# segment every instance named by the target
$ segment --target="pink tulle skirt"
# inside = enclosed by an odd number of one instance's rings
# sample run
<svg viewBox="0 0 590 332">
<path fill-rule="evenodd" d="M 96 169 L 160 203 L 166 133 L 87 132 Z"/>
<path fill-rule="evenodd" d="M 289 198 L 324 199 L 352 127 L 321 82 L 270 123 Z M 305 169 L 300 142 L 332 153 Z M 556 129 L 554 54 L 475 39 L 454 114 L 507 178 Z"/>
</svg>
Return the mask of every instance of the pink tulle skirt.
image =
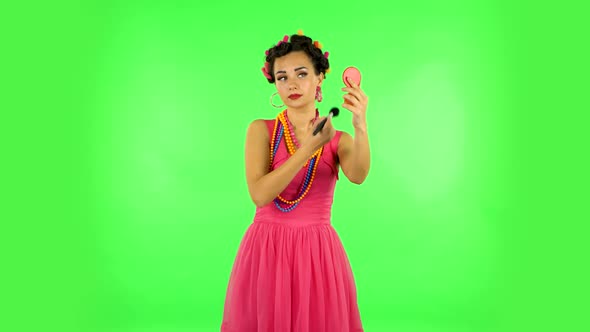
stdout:
<svg viewBox="0 0 590 332">
<path fill-rule="evenodd" d="M 251 223 L 240 244 L 230 277 L 228 285 L 221 328 L 221 332 L 363 332 L 357 301 L 356 289 L 352 271 L 343 246 L 334 228 L 329 223 L 301 226 L 293 226 L 277 223 Z"/>
</svg>

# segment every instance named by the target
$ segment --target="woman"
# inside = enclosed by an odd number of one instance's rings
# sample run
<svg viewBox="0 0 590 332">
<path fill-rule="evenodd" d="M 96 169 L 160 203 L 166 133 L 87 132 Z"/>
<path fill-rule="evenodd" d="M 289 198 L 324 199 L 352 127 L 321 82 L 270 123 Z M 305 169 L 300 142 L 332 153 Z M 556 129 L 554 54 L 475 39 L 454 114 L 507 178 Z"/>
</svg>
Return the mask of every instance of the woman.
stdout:
<svg viewBox="0 0 590 332">
<path fill-rule="evenodd" d="M 228 283 L 221 332 L 286 332 L 330 332 L 363 331 L 358 308 L 355 283 L 347 256 L 338 236 L 331 224 L 331 208 L 339 167 L 351 182 L 361 184 L 368 174 L 370 161 L 366 119 L 367 98 L 356 82 L 349 81 L 351 86 L 342 89 L 345 93 L 342 107 L 350 111 L 355 132 L 354 139 L 349 134 L 333 129 L 330 117 L 320 132 L 313 136 L 313 129 L 326 117 L 319 117 L 315 102 L 322 100 L 321 87 L 329 68 L 328 53 L 321 50 L 321 45 L 301 33 L 285 38 L 266 52 L 266 63 L 262 70 L 269 83 L 274 83 L 285 108 L 272 120 L 254 120 L 247 130 L 245 153 L 246 178 L 250 195 L 257 208 L 253 222 L 247 230 L 240 244 Z"/>
</svg>

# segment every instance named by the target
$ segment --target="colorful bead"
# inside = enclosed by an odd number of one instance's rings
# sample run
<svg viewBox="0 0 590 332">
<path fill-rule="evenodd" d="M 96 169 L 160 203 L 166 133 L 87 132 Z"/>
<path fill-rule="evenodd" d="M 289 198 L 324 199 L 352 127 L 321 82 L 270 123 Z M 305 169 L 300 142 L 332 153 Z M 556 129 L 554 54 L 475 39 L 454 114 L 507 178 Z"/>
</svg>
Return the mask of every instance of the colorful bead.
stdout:
<svg viewBox="0 0 590 332">
<path fill-rule="evenodd" d="M 319 163 L 319 161 L 323 152 L 323 146 L 310 157 L 305 166 L 307 169 L 305 177 L 298 191 L 297 199 L 292 200 L 288 200 L 279 195 L 273 200 L 276 207 L 283 212 L 290 212 L 305 198 L 311 188 Z M 284 136 L 287 149 L 290 155 L 294 154 L 297 147 L 296 139 L 290 129 L 286 110 L 278 114 L 276 119 L 270 144 L 270 155 L 269 172 L 272 168 L 272 164 L 283 136 Z M 287 207 L 280 206 L 282 205 L 280 204 L 287 205 Z"/>
</svg>

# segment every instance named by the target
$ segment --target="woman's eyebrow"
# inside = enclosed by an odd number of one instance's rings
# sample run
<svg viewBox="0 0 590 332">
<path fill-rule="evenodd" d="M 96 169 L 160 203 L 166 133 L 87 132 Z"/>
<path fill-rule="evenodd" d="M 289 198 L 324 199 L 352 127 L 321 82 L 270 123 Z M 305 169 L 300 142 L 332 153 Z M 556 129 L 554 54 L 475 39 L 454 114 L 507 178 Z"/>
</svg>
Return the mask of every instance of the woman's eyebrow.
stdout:
<svg viewBox="0 0 590 332">
<path fill-rule="evenodd" d="M 297 71 L 303 69 L 307 69 L 307 67 L 303 66 L 301 67 L 295 68 L 294 71 Z M 275 75 L 281 73 L 286 73 L 286 71 L 282 70 L 281 71 L 277 71 L 275 74 Z"/>
</svg>

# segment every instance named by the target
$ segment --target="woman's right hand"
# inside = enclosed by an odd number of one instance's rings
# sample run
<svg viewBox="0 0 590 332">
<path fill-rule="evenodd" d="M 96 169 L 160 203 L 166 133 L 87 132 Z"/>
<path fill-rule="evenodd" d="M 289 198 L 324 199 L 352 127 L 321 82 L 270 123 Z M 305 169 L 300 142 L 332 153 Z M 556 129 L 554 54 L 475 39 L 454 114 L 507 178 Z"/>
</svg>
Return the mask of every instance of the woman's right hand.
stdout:
<svg viewBox="0 0 590 332">
<path fill-rule="evenodd" d="M 331 118 L 328 118 L 324 126 L 321 131 L 314 136 L 313 133 L 314 129 L 326 118 L 325 116 L 319 118 L 313 123 L 308 131 L 307 136 L 304 141 L 304 145 L 311 150 L 310 153 L 312 154 L 327 143 L 334 137 L 336 132 L 332 124 Z"/>
</svg>

